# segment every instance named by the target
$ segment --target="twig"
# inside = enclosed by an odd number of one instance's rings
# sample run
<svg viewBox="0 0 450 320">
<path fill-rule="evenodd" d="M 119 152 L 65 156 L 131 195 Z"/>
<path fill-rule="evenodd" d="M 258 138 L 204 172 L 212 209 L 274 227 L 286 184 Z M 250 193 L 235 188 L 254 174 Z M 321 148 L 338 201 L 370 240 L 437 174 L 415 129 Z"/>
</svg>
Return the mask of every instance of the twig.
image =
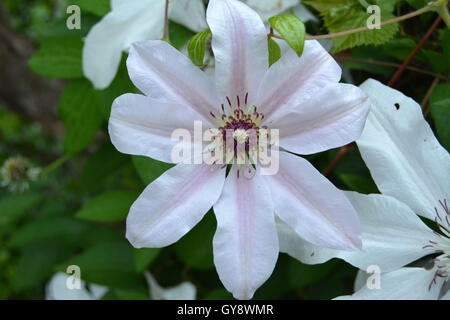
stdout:
<svg viewBox="0 0 450 320">
<path fill-rule="evenodd" d="M 430 110 L 430 107 L 428 103 L 429 101 L 432 93 L 434 89 L 439 83 L 439 81 L 440 79 L 436 77 L 433 81 L 428 90 L 424 98 L 421 103 L 421 107 L 423 111 L 424 109 L 424 116 L 426 117 L 428 114 Z M 428 104 L 428 107 L 427 105 Z"/>
<path fill-rule="evenodd" d="M 414 50 L 411 53 L 394 75 L 390 81 L 389 80 L 388 86 L 392 87 L 398 80 L 401 76 L 407 67 L 419 52 L 424 45 L 435 30 L 438 26 L 442 20 L 440 16 L 434 21 L 434 22 L 425 35 L 421 40 Z"/>
<path fill-rule="evenodd" d="M 401 67 L 401 64 L 389 62 L 380 61 L 368 59 L 369 60 L 350 57 L 336 57 L 336 60 L 341 61 L 346 61 L 353 62 L 362 63 L 381 66 L 385 66 L 390 67 L 397 68 Z M 442 80 L 446 80 L 446 77 L 440 74 L 435 73 L 427 70 L 422 70 L 422 69 L 410 66 L 407 66 L 406 69 L 417 73 L 421 73 L 422 74 L 431 76 Z"/>
<path fill-rule="evenodd" d="M 323 171 L 323 175 L 326 176 L 328 176 L 342 159 L 347 153 L 353 149 L 352 145 L 351 144 L 341 147 L 337 154 L 328 167 Z"/>
<path fill-rule="evenodd" d="M 168 16 L 169 4 L 169 0 L 166 0 L 165 7 L 164 25 L 163 37 L 164 38 L 162 39 L 167 41 L 169 39 L 168 24 Z"/>
<path fill-rule="evenodd" d="M 405 15 L 388 20 L 380 23 L 380 26 L 382 26 L 398 22 L 412 18 L 421 14 L 429 11 L 435 7 L 440 3 L 438 2 L 433 2 L 422 8 Z M 316 40 L 332 38 L 337 37 L 344 36 L 363 31 L 369 30 L 369 26 L 364 26 L 366 27 L 361 27 L 345 31 L 327 34 L 312 36 L 308 36 L 304 39 L 309 40 Z M 281 39 L 285 39 L 282 36 L 271 33 L 267 36 Z"/>
</svg>

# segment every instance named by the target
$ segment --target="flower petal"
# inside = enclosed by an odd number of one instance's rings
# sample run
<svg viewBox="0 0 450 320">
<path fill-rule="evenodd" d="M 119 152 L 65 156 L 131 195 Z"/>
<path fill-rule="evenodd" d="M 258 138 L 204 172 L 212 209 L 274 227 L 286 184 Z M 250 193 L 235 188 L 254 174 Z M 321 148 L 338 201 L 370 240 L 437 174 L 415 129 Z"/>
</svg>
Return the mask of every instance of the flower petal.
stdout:
<svg viewBox="0 0 450 320">
<path fill-rule="evenodd" d="M 434 277 L 434 270 L 428 270 L 421 268 L 403 268 L 380 275 L 380 289 L 372 288 L 371 290 L 368 286 L 364 286 L 351 296 L 343 296 L 335 298 L 337 300 L 437 300 L 442 286 L 442 283 L 437 284 L 430 287 L 430 284 Z"/>
<path fill-rule="evenodd" d="M 82 280 L 80 280 L 80 289 L 72 289 L 72 290 L 67 287 L 67 280 L 69 279 L 69 275 L 62 272 L 58 272 L 49 281 L 46 286 L 46 300 L 95 300 L 100 298 L 98 297 L 88 291 L 85 287 L 85 282 Z M 104 289 L 102 296 L 105 293 L 106 289 L 105 287 L 98 286 Z"/>
<path fill-rule="evenodd" d="M 439 209 L 439 200 L 450 199 L 450 154 L 439 144 L 430 127 L 423 117 L 421 108 L 415 101 L 399 92 L 386 86 L 375 80 L 370 79 L 361 85 L 361 89 L 367 93 L 372 103 L 372 110 L 369 115 L 365 129 L 357 143 L 363 158 L 370 170 L 373 178 L 382 193 L 395 197 L 408 205 L 418 214 L 431 219 L 435 218 L 434 207 Z"/>
<path fill-rule="evenodd" d="M 205 17 L 205 7 L 202 0 L 178 0 L 170 3 L 171 6 L 169 14 L 169 18 L 174 21 L 196 32 L 199 32 L 207 28 L 208 28 Z"/>
<path fill-rule="evenodd" d="M 127 61 L 127 65 L 130 77 L 133 82 L 142 92 L 151 97 L 162 101 L 173 102 L 183 106 L 187 109 L 191 108 L 199 113 L 206 119 L 211 119 L 210 112 L 215 110 L 219 110 L 220 105 L 217 99 L 214 84 L 207 75 L 197 67 L 184 55 L 169 44 L 163 41 L 145 41 L 147 42 L 134 43 L 132 47 Z"/>
<path fill-rule="evenodd" d="M 335 83 L 339 82 L 341 75 L 341 69 L 337 63 L 325 49 L 315 40 L 309 40 L 305 42 L 304 50 L 300 59 L 293 50 L 288 50 L 277 62 L 273 64 L 265 75 L 258 90 L 258 96 L 255 104 L 268 120 L 277 109 L 290 108 L 301 108 L 302 104 L 311 99 L 313 99 L 317 92 L 330 82 Z"/>
<path fill-rule="evenodd" d="M 280 129 L 280 146 L 292 152 L 299 154 L 311 154 L 342 146 L 354 141 L 360 136 L 370 109 L 370 103 L 367 96 L 362 90 L 355 86 L 348 84 L 334 83 L 327 86 L 317 93 L 315 97 L 307 101 L 298 108 L 288 110 L 286 109 L 280 110 L 279 115 L 284 112 L 282 117 L 278 120 L 274 120 L 270 127 Z"/>
<path fill-rule="evenodd" d="M 197 224 L 217 200 L 221 193 L 225 179 L 225 170 L 218 170 L 212 171 L 209 165 L 193 165 L 179 164 L 167 171 L 145 189 L 132 206 L 126 222 L 127 229 L 126 237 L 135 248 L 148 247 L 164 247 L 177 241 Z"/>
<path fill-rule="evenodd" d="M 285 226 L 279 225 L 278 230 L 280 241 L 280 250 L 287 253 L 305 263 L 311 264 L 322 263 L 334 257 L 338 257 L 359 268 L 365 270 L 372 265 L 380 266 L 382 272 L 387 272 L 397 269 L 431 253 L 431 252 L 422 248 L 430 242 L 438 240 L 434 234 L 409 207 L 392 197 L 377 194 L 365 195 L 352 192 L 344 192 L 358 213 L 361 221 L 362 237 L 362 250 L 353 252 L 320 248 L 313 245 L 295 236 L 295 234 Z"/>
<path fill-rule="evenodd" d="M 150 296 L 152 300 L 195 300 L 196 296 L 196 287 L 190 282 L 184 282 L 174 287 L 164 288 L 159 285 L 156 280 L 149 272 L 145 272 L 144 275 L 149 286 Z"/>
<path fill-rule="evenodd" d="M 293 228 L 298 235 L 316 245 L 340 249 L 353 250 L 361 247 L 359 220 L 355 211 L 344 194 L 322 175 L 306 160 L 286 152 L 280 152 L 280 167 L 277 174 L 265 176 L 270 188 L 274 203 L 277 216 Z"/>
<path fill-rule="evenodd" d="M 109 132 L 112 143 L 122 153 L 147 156 L 163 162 L 172 163 L 171 153 L 174 147 L 181 142 L 177 141 L 172 141 L 171 137 L 174 130 L 180 128 L 188 130 L 191 136 L 194 137 L 194 120 L 202 120 L 202 117 L 194 111 L 173 103 L 167 103 L 159 101 L 137 94 L 124 94 L 116 99 L 112 105 L 111 114 L 109 121 Z M 193 138 L 186 142 L 192 143 Z"/>
<path fill-rule="evenodd" d="M 109 86 L 116 74 L 121 60 L 123 50 L 128 49 L 131 43 L 147 39 L 157 39 L 161 38 L 163 31 L 164 8 L 165 0 L 152 1 L 133 0 L 129 1 L 114 2 L 113 10 L 105 16 L 100 22 L 93 26 L 86 37 L 83 49 L 83 71 L 85 76 L 93 83 L 95 88 L 100 89 L 104 89 Z"/>
<path fill-rule="evenodd" d="M 207 11 L 207 21 L 212 33 L 212 48 L 215 58 L 215 75 L 217 91 L 224 104 L 226 95 L 234 102 L 238 95 L 242 102 L 248 92 L 249 102 L 254 100 L 261 79 L 268 68 L 268 48 L 266 31 L 263 22 L 256 12 L 241 2 L 234 0 L 210 0 Z"/>
<path fill-rule="evenodd" d="M 277 0 L 241 0 L 256 11 L 260 15 L 263 20 L 267 22 L 270 17 L 277 15 L 299 4 L 301 2 L 298 0 L 285 0 L 281 1 Z"/>
<path fill-rule="evenodd" d="M 277 260 L 279 250 L 274 218 L 273 206 L 269 191 L 259 173 L 251 179 L 247 179 L 241 170 L 238 179 L 236 166 L 233 166 L 227 178 L 222 195 L 214 206 L 214 210 L 217 220 L 217 230 L 213 239 L 214 260 L 219 277 L 228 291 L 232 292 L 234 297 L 238 299 L 250 299 L 258 287 L 262 285 L 269 277 L 273 271 Z"/>
</svg>

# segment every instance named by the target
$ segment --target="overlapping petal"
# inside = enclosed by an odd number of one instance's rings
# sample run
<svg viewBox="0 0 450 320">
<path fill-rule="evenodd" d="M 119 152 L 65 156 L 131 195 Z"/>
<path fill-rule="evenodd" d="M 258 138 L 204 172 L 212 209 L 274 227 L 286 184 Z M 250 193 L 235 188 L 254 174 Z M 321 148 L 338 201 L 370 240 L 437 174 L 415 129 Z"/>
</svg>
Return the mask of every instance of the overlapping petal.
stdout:
<svg viewBox="0 0 450 320">
<path fill-rule="evenodd" d="M 331 83 L 318 92 L 313 98 L 306 101 L 295 110 L 286 108 L 279 111 L 280 117 L 278 120 L 274 120 L 271 124 L 274 128 L 279 128 L 280 140 L 280 146 L 290 151 L 300 154 L 311 154 L 342 146 L 352 142 L 359 138 L 363 129 L 368 114 L 370 109 L 370 103 L 367 96 L 362 90 L 355 86 L 347 84 L 335 83 Z M 282 111 L 287 112 L 281 116 Z"/>
<path fill-rule="evenodd" d="M 285 152 L 280 152 L 280 167 L 277 174 L 264 177 L 269 185 L 275 206 L 276 214 L 291 227 L 300 236 L 304 239 L 320 246 L 348 250 L 354 250 L 361 247 L 359 219 L 354 209 L 344 194 L 333 185 L 305 159 Z"/>
<path fill-rule="evenodd" d="M 198 32 L 208 28 L 205 17 L 205 8 L 204 4 L 202 0 L 177 0 L 175 1 L 169 2 L 170 6 L 169 18 L 174 21 L 185 26 L 191 30 Z"/>
<path fill-rule="evenodd" d="M 84 74 L 94 85 L 98 89 L 103 89 L 109 86 L 109 85 L 116 75 L 122 55 L 122 51 L 129 47 L 132 42 L 148 39 L 158 39 L 162 37 L 164 22 L 164 10 L 165 0 L 144 1 L 140 0 L 132 0 L 130 1 L 113 1 L 112 6 L 113 10 L 105 16 L 99 23 L 92 27 L 85 40 L 83 51 L 83 70 Z"/>
<path fill-rule="evenodd" d="M 362 250 L 353 252 L 323 248 L 311 244 L 296 236 L 292 229 L 284 224 L 278 224 L 278 230 L 280 242 L 280 250 L 287 253 L 305 263 L 312 264 L 322 263 L 334 257 L 338 257 L 363 270 L 372 265 L 380 266 L 382 272 L 388 272 L 402 267 L 430 253 L 430 251 L 422 248 L 429 243 L 429 240 L 438 240 L 434 234 L 409 207 L 392 197 L 381 195 L 365 195 L 352 192 L 345 192 L 347 196 L 358 213 L 361 221 L 362 237 Z"/>
<path fill-rule="evenodd" d="M 341 77 L 341 69 L 337 63 L 325 49 L 315 40 L 310 40 L 305 42 L 305 46 L 302 56 L 299 58 L 293 50 L 289 50 L 275 63 L 271 67 L 265 75 L 258 90 L 258 94 L 257 99 L 254 103 L 265 116 L 270 124 L 271 116 L 278 117 L 274 113 L 279 109 L 284 114 L 290 110 L 298 110 L 302 108 L 303 103 L 314 98 L 317 93 L 330 83 L 338 83 Z"/>
<path fill-rule="evenodd" d="M 267 21 L 271 17 L 281 13 L 295 6 L 300 5 L 300 0 L 281 0 L 283 1 L 275 0 L 241 0 L 245 3 L 259 13 L 263 21 Z"/>
<path fill-rule="evenodd" d="M 145 189 L 131 207 L 127 220 L 127 228 L 126 237 L 135 248 L 148 247 L 164 247 L 177 241 L 197 224 L 220 196 L 225 179 L 225 170 L 216 170 L 212 171 L 209 165 L 193 165 L 179 164 L 167 171 Z"/>
<path fill-rule="evenodd" d="M 371 288 L 367 286 L 364 286 L 351 296 L 342 296 L 335 299 L 340 300 L 434 300 L 438 299 L 442 285 L 443 280 L 440 279 L 438 284 L 430 285 L 434 278 L 434 270 L 428 270 L 421 268 L 402 268 L 397 270 L 380 275 L 380 288 Z"/>
<path fill-rule="evenodd" d="M 213 83 L 206 74 L 193 64 L 188 58 L 166 42 L 157 40 L 133 44 L 127 61 L 127 65 L 131 80 L 139 89 L 147 95 L 158 100 L 177 103 L 187 109 L 192 109 L 198 112 L 206 120 L 211 118 L 210 112 L 218 109 L 220 106 Z"/>
<path fill-rule="evenodd" d="M 242 2 L 235 0 L 210 0 L 207 11 L 207 21 L 212 33 L 212 48 L 215 58 L 215 75 L 217 90 L 222 103 L 226 103 L 225 96 L 235 101 L 238 95 L 242 102 L 248 92 L 248 102 L 251 103 L 255 100 L 258 86 L 268 67 L 268 50 L 266 30 L 262 21 L 258 14 Z"/>
<path fill-rule="evenodd" d="M 375 80 L 370 79 L 361 85 L 361 89 L 367 93 L 372 103 L 372 110 L 369 115 L 365 129 L 357 143 L 363 157 L 380 191 L 384 194 L 395 197 L 410 206 L 415 213 L 434 220 L 435 215 L 434 208 L 439 206 L 439 200 L 450 199 L 450 155 L 437 141 L 430 127 L 423 117 L 421 108 L 415 101 L 399 92 L 384 85 Z"/>
<path fill-rule="evenodd" d="M 256 289 L 268 279 L 274 269 L 279 250 L 274 217 L 274 209 L 269 190 L 258 172 L 252 179 L 247 179 L 242 171 L 237 176 L 237 169 L 234 165 L 226 180 L 222 195 L 214 206 L 214 210 L 217 220 L 217 230 L 213 240 L 214 258 L 215 265 L 220 278 L 227 289 L 238 299 L 251 299 Z"/>
<path fill-rule="evenodd" d="M 194 135 L 194 121 L 203 118 L 192 110 L 175 103 L 166 103 L 138 94 L 125 94 L 115 99 L 112 108 L 109 123 L 109 132 L 112 143 L 120 152 L 135 155 L 142 155 L 150 157 L 160 161 L 171 163 L 173 162 L 171 156 L 173 148 L 181 141 L 172 141 L 171 137 L 174 130 L 181 128 L 189 131 L 192 138 Z M 193 139 L 187 141 L 187 143 L 193 143 Z"/>
</svg>

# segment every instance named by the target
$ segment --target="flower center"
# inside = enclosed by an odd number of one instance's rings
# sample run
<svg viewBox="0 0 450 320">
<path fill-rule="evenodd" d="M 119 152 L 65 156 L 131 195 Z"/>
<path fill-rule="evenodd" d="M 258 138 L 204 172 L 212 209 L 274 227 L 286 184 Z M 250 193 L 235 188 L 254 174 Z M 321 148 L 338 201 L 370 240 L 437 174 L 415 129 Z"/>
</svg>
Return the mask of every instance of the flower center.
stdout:
<svg viewBox="0 0 450 320">
<path fill-rule="evenodd" d="M 434 278 L 430 284 L 429 290 L 434 283 L 435 285 L 437 277 L 444 278 L 447 282 L 450 277 L 450 210 L 447 203 L 446 199 L 442 200 L 444 201 L 439 200 L 440 207 L 435 207 L 435 212 L 436 214 L 435 221 L 441 233 L 435 233 L 438 237 L 439 241 L 430 240 L 428 244 L 423 247 L 424 249 L 428 249 L 432 250 L 439 255 L 433 259 L 437 267 L 437 270 Z"/>
<path fill-rule="evenodd" d="M 234 104 L 229 97 L 225 97 L 229 105 L 226 109 L 223 103 L 221 107 L 222 112 L 219 116 L 210 111 L 210 114 L 218 125 L 219 135 L 225 151 L 228 155 L 232 153 L 234 154 L 231 158 L 248 158 L 253 152 L 257 152 L 260 138 L 262 135 L 262 130 L 267 129 L 267 126 L 261 126 L 261 124 L 264 119 L 264 115 L 258 112 L 256 106 L 251 106 L 249 109 L 247 102 L 248 92 L 242 100 L 238 95 Z"/>
</svg>

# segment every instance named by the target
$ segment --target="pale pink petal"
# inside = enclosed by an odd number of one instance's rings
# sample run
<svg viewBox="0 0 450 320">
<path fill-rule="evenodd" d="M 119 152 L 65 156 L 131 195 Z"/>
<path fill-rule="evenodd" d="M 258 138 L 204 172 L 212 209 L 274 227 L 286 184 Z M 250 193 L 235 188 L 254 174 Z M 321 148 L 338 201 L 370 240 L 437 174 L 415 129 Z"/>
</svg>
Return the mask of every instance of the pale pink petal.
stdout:
<svg viewBox="0 0 450 320">
<path fill-rule="evenodd" d="M 430 287 L 431 282 L 433 281 L 435 270 L 428 270 L 421 268 L 403 268 L 380 275 L 380 288 L 378 289 L 366 285 L 351 296 L 341 296 L 336 298 L 336 300 L 437 300 L 439 296 L 443 281 L 442 278 L 438 278 L 438 283 L 433 285 Z"/>
<path fill-rule="evenodd" d="M 238 96 L 239 96 L 242 102 L 248 92 L 249 102 L 254 101 L 257 89 L 262 78 L 268 67 L 268 51 L 266 30 L 262 21 L 258 14 L 242 2 L 235 0 L 210 0 L 207 11 L 207 21 L 212 33 L 212 47 L 215 58 L 215 74 L 217 90 L 222 103 L 225 103 L 227 95 L 235 104 Z"/>
<path fill-rule="evenodd" d="M 205 17 L 205 6 L 202 0 L 179 0 L 175 1 L 172 1 L 169 3 L 170 7 L 169 18 L 174 21 L 180 24 L 185 26 L 189 29 L 198 32 L 208 28 Z"/>
<path fill-rule="evenodd" d="M 192 63 L 189 58 L 184 55 L 169 44 L 163 41 L 156 40 L 137 43 L 133 44 L 127 61 L 127 65 L 130 77 L 133 82 L 142 92 L 151 97 L 158 100 L 176 103 L 183 106 L 187 109 L 192 109 L 196 111 L 206 119 L 211 119 L 210 112 L 220 108 L 216 95 L 214 84 L 207 75 Z"/>
<path fill-rule="evenodd" d="M 213 240 L 214 260 L 218 274 L 225 287 L 238 299 L 251 299 L 254 293 L 270 276 L 275 266 L 279 250 L 274 218 L 273 206 L 270 193 L 262 178 L 258 173 L 251 179 L 247 179 L 241 169 L 238 179 L 236 166 L 233 166 L 227 178 L 222 195 L 214 206 L 214 210 L 217 220 L 217 230 Z"/>
<path fill-rule="evenodd" d="M 109 132 L 112 143 L 122 153 L 147 156 L 160 161 L 172 163 L 171 155 L 173 148 L 181 142 L 176 140 L 172 141 L 171 137 L 174 130 L 180 128 L 188 130 L 192 138 L 194 137 L 194 120 L 202 120 L 201 116 L 191 109 L 186 109 L 182 106 L 177 104 L 162 102 L 142 95 L 134 94 L 125 94 L 115 99 L 113 104 L 109 121 Z M 191 143 L 193 139 L 185 142 Z"/>
<path fill-rule="evenodd" d="M 132 206 L 128 215 L 126 237 L 135 248 L 148 247 L 164 247 L 176 242 L 199 222 L 220 196 L 225 179 L 225 170 L 213 170 L 209 165 L 197 165 L 179 164 L 167 171 L 145 189 Z"/>
<path fill-rule="evenodd" d="M 361 249 L 361 237 L 359 220 L 356 212 L 342 191 L 338 189 L 307 161 L 300 157 L 284 152 L 280 152 L 280 167 L 277 174 L 264 176 L 270 187 L 276 214 L 293 229 L 302 238 L 316 245 L 331 248 L 349 250 Z"/>
<path fill-rule="evenodd" d="M 382 193 L 395 197 L 408 205 L 418 214 L 434 220 L 435 216 L 435 208 L 443 212 L 439 201 L 450 200 L 450 155 L 439 143 L 428 123 L 424 118 L 419 104 L 399 91 L 390 88 L 373 79 L 369 79 L 361 85 L 361 89 L 367 93 L 372 103 L 372 108 L 361 137 L 357 142 L 363 158 L 370 171 L 375 182 Z"/>
<path fill-rule="evenodd" d="M 370 107 L 370 103 L 365 93 L 357 87 L 349 84 L 338 84 L 330 84 L 318 92 L 315 97 L 307 101 L 300 106 L 288 110 L 288 108 L 280 110 L 279 114 L 283 113 L 279 120 L 275 120 L 270 125 L 271 128 L 279 129 L 280 141 L 280 146 L 292 152 L 299 154 L 312 154 L 339 147 L 350 143 L 359 138 L 363 129 Z"/>
<path fill-rule="evenodd" d="M 280 242 L 280 251 L 287 253 L 306 264 L 316 264 L 325 262 L 333 258 L 340 258 L 356 267 L 365 270 L 372 265 L 378 265 L 383 272 L 388 272 L 398 269 L 432 253 L 433 249 L 429 247 L 423 248 L 432 241 L 436 242 L 440 240 L 408 206 L 392 197 L 378 194 L 366 195 L 353 192 L 344 192 L 358 213 L 361 221 L 362 237 L 362 251 L 344 251 L 318 247 L 300 238 L 293 230 L 283 223 L 278 223 L 277 225 Z"/>
<path fill-rule="evenodd" d="M 304 103 L 317 95 L 318 91 L 331 82 L 335 83 L 339 82 L 341 75 L 341 69 L 337 63 L 325 49 L 315 40 L 309 40 L 305 42 L 304 50 L 300 59 L 293 50 L 289 50 L 274 64 L 271 67 L 265 75 L 258 90 L 258 94 L 257 99 L 254 103 L 265 116 L 268 120 L 277 109 L 289 108 L 301 108 Z"/>
</svg>

